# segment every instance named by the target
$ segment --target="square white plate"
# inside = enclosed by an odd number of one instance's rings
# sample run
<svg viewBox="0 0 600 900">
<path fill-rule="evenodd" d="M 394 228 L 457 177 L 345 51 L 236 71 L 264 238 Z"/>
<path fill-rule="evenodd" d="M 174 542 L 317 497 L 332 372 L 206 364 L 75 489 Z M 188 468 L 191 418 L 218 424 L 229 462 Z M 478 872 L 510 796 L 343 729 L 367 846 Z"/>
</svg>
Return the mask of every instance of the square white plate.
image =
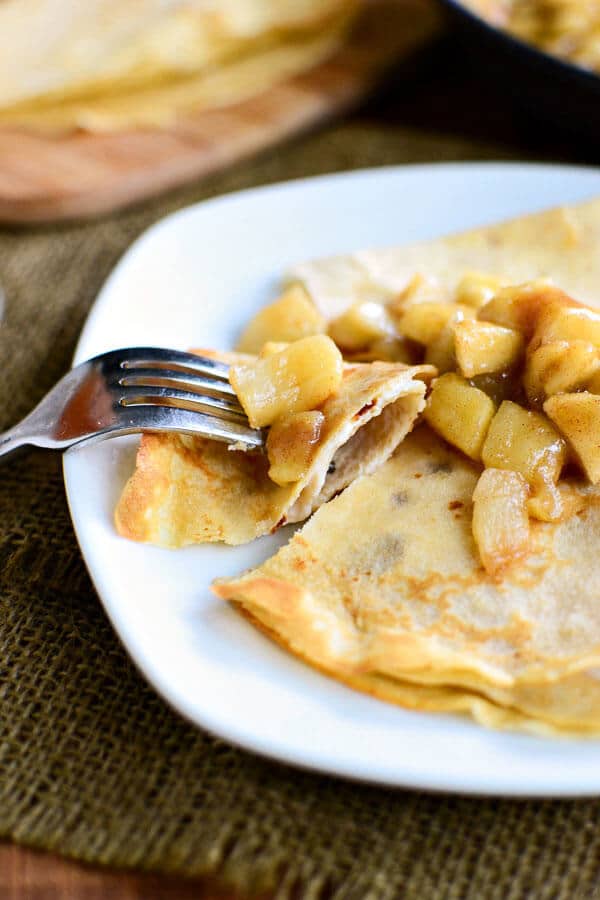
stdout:
<svg viewBox="0 0 600 900">
<path fill-rule="evenodd" d="M 293 764 L 385 784 L 476 793 L 554 796 L 600 794 L 600 743 L 593 740 L 544 739 L 490 731 L 459 717 L 412 713 L 357 693 L 316 672 L 282 651 L 208 591 L 213 577 L 237 573 L 269 556 L 292 533 L 288 530 L 240 548 L 209 545 L 171 552 L 118 538 L 112 520 L 115 502 L 132 467 L 137 441 L 127 438 L 68 452 L 64 460 L 65 482 L 74 525 L 87 564 L 108 615 L 134 661 L 155 689 L 189 720 L 238 745 Z M 390 168 L 310 179 L 220 197 L 174 214 L 150 229 L 126 253 L 100 293 L 79 341 L 76 362 L 108 349 L 131 345 L 230 347 L 252 313 L 275 295 L 280 276 L 291 264 L 313 257 L 428 238 L 600 193 L 600 171 L 541 165 L 464 164 Z"/>
</svg>

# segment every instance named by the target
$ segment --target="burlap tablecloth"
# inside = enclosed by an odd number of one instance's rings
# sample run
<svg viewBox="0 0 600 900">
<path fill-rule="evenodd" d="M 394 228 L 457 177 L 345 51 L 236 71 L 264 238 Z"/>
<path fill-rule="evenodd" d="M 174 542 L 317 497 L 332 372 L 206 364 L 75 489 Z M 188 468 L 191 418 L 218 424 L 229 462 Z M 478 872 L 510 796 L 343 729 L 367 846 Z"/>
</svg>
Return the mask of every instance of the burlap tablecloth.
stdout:
<svg viewBox="0 0 600 900">
<path fill-rule="evenodd" d="M 327 898 L 499 898 L 600 898 L 600 801 L 529 802 L 467 799 L 376 788 L 296 771 L 236 750 L 183 722 L 142 681 L 115 637 L 90 583 L 74 537 L 65 501 L 59 456 L 37 451 L 1 467 L 0 477 L 0 835 L 93 862 L 190 874 L 208 873 L 247 892 L 272 889 L 278 897 Z M 362 119 L 330 130 L 146 207 L 92 224 L 32 230 L 0 230 L 0 277 L 9 298 L 5 320 L 0 329 L 0 428 L 20 418 L 68 367 L 80 327 L 101 284 L 125 248 L 140 231 L 168 211 L 215 193 L 283 178 L 366 165 L 413 161 L 510 156 L 519 152 L 394 126 L 390 120 L 378 126 Z"/>
</svg>

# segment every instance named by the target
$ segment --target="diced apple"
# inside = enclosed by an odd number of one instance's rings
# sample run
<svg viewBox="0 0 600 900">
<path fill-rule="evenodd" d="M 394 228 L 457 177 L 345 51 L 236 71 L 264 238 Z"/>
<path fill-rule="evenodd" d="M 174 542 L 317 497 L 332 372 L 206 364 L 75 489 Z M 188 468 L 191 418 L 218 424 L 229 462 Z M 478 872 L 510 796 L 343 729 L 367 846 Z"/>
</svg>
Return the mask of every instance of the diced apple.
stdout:
<svg viewBox="0 0 600 900">
<path fill-rule="evenodd" d="M 556 484 L 545 484 L 537 488 L 529 498 L 527 505 L 528 511 L 530 516 L 542 521 L 557 523 L 569 519 L 586 506 L 586 498 L 573 485 L 565 482 L 560 482 Z"/>
<path fill-rule="evenodd" d="M 232 366 L 230 370 L 230 380 L 247 415 L 252 427 L 263 427 L 286 415 L 314 409 L 339 388 L 342 377 L 343 360 L 340 352 L 331 339 L 323 334 L 293 342 L 282 351 L 247 364 Z"/>
<path fill-rule="evenodd" d="M 298 340 L 304 337 L 324 333 L 326 329 L 326 320 L 313 304 L 304 288 L 298 284 L 293 284 L 273 303 L 260 310 L 247 326 L 238 343 L 237 349 L 242 352 L 251 353 L 258 353 L 267 341 L 290 342 Z"/>
<path fill-rule="evenodd" d="M 600 349 L 600 313 L 578 303 L 571 298 L 567 298 L 568 302 L 550 304 L 540 311 L 536 328 L 531 343 L 530 350 L 534 350 L 541 345 L 557 341 L 566 341 L 570 343 L 576 341 L 589 342 Z"/>
<path fill-rule="evenodd" d="M 346 351 L 344 355 L 347 360 L 353 362 L 368 362 L 375 361 L 400 362 L 411 365 L 419 362 L 422 356 L 415 351 L 415 346 L 402 338 L 390 336 L 381 338 L 372 342 L 364 349 L 350 352 Z"/>
<path fill-rule="evenodd" d="M 563 392 L 570 392 L 583 386 L 600 370 L 600 352 L 590 341 L 576 340 L 569 342 L 562 340 L 543 344 L 528 356 L 523 381 L 529 401 L 534 405 L 540 405 L 546 397 Z"/>
<path fill-rule="evenodd" d="M 306 472 L 313 457 L 315 445 L 319 443 L 324 416 L 320 411 L 313 410 L 293 414 L 277 420 L 270 429 L 267 438 L 266 447 L 270 466 L 268 474 L 272 481 L 280 485 L 288 484 L 299 480 Z"/>
<path fill-rule="evenodd" d="M 533 489 L 547 483 L 556 484 L 567 455 L 565 442 L 549 420 L 541 413 L 530 411 L 511 401 L 504 401 L 499 408 L 490 425 L 482 450 L 482 460 L 486 468 L 495 468 L 519 472 Z"/>
<path fill-rule="evenodd" d="M 489 574 L 496 576 L 525 556 L 529 548 L 530 534 L 530 526 L 527 505 L 529 490 L 526 480 L 518 472 L 487 468 L 480 477 L 473 495 L 473 511 L 472 530 L 482 564 Z"/>
<path fill-rule="evenodd" d="M 289 342 L 275 341 L 267 341 L 261 349 L 259 354 L 260 358 L 266 358 L 282 351 L 289 346 Z"/>
<path fill-rule="evenodd" d="M 454 325 L 456 361 L 461 372 L 465 377 L 470 378 L 481 374 L 507 371 L 516 365 L 520 359 L 524 350 L 524 340 L 522 335 L 516 330 L 485 322 L 466 319 Z"/>
<path fill-rule="evenodd" d="M 476 460 L 480 458 L 481 450 L 489 425 L 493 418 L 495 411 L 494 403 L 484 392 L 472 386 L 462 377 L 454 373 L 448 373 L 435 380 L 424 415 L 427 422 L 436 432 L 471 458 Z"/>
<path fill-rule="evenodd" d="M 448 292 L 437 279 L 417 272 L 402 290 L 388 303 L 388 307 L 394 315 L 401 314 L 406 307 L 415 303 L 430 302 L 443 302 L 451 300 Z"/>
<path fill-rule="evenodd" d="M 478 310 L 478 320 L 486 321 L 519 331 L 528 339 L 532 336 L 536 328 L 540 311 L 553 304 L 564 304 L 571 299 L 557 288 L 545 281 L 539 280 L 515 286 L 506 287 L 497 292 L 491 300 Z"/>
<path fill-rule="evenodd" d="M 440 375 L 456 369 L 455 343 L 453 323 L 451 322 L 444 326 L 436 337 L 427 345 L 424 359 L 425 363 L 435 366 Z"/>
<path fill-rule="evenodd" d="M 456 322 L 466 318 L 474 318 L 475 310 L 471 307 L 448 303 L 424 302 L 408 306 L 402 313 L 397 321 L 398 330 L 405 337 L 422 344 L 429 345 L 440 333 L 445 326 L 451 322 Z"/>
<path fill-rule="evenodd" d="M 600 372 L 597 372 L 588 382 L 585 386 L 587 390 L 591 393 L 600 395 Z"/>
<path fill-rule="evenodd" d="M 352 305 L 337 318 L 330 323 L 328 331 L 329 335 L 342 350 L 353 351 L 365 348 L 374 341 L 395 335 L 395 328 L 388 312 L 382 304 L 372 301 L 362 301 Z"/>
<path fill-rule="evenodd" d="M 504 282 L 499 278 L 495 276 L 479 272 L 467 272 L 458 283 L 455 295 L 455 301 L 460 304 L 465 304 L 478 309 L 491 300 L 494 295 L 502 288 Z"/>
<path fill-rule="evenodd" d="M 578 393 L 557 394 L 549 398 L 544 405 L 544 411 L 560 430 L 575 452 L 589 480 L 593 484 L 600 482 L 600 396 L 585 391 Z"/>
</svg>

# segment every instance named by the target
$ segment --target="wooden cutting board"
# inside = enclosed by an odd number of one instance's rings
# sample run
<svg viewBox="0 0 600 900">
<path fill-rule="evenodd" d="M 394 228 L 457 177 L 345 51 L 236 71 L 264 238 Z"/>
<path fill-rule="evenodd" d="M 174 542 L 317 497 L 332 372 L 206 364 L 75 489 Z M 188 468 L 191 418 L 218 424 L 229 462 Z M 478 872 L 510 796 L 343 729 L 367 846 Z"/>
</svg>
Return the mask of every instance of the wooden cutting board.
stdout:
<svg viewBox="0 0 600 900">
<path fill-rule="evenodd" d="M 0 129 L 0 220 L 10 223 L 27 223 L 95 216 L 122 207 L 220 169 L 293 134 L 313 126 L 360 101 L 394 62 L 405 58 L 437 34 L 439 27 L 438 16 L 430 0 L 370 0 L 346 45 L 330 59 L 304 75 L 294 77 L 262 95 L 229 108 L 188 116 L 167 130 L 144 130 L 104 134 L 77 132 L 63 136 L 47 136 L 14 129 Z"/>
</svg>

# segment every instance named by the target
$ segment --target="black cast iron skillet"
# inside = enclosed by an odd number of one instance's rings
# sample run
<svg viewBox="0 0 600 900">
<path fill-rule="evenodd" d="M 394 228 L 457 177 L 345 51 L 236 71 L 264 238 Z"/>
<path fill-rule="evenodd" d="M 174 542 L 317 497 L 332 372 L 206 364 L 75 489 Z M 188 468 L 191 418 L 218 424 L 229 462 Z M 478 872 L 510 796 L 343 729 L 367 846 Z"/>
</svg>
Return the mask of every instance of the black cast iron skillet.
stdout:
<svg viewBox="0 0 600 900">
<path fill-rule="evenodd" d="M 478 70 L 498 82 L 503 92 L 510 94 L 517 103 L 544 122 L 539 127 L 550 127 L 554 124 L 564 131 L 571 132 L 600 146 L 600 76 L 548 54 L 490 24 L 456 0 L 440 0 L 457 27 L 457 36 L 472 59 L 475 76 Z"/>
</svg>

